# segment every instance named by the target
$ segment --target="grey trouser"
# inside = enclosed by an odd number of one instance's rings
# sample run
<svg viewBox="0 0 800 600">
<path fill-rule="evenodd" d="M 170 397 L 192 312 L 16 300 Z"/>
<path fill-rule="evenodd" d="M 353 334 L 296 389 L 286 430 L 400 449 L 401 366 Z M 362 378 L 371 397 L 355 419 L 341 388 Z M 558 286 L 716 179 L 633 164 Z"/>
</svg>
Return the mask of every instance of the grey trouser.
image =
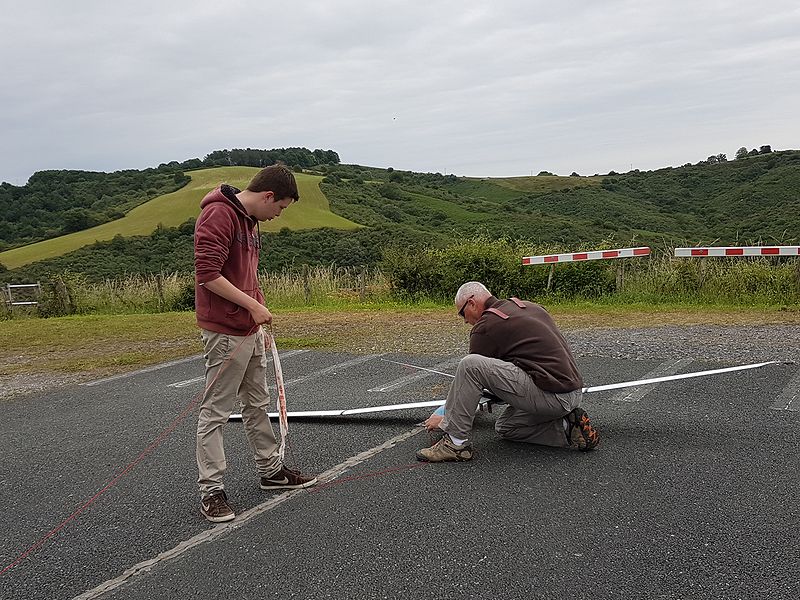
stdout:
<svg viewBox="0 0 800 600">
<path fill-rule="evenodd" d="M 471 353 L 460 361 L 445 404 L 445 416 L 439 428 L 457 438 L 470 439 L 474 417 L 484 388 L 509 404 L 496 422 L 495 429 L 501 437 L 515 441 L 559 447 L 569 446 L 562 420 L 570 411 L 580 405 L 582 398 L 582 390 L 563 393 L 554 393 L 541 390 L 527 373 L 512 363 Z"/>
<path fill-rule="evenodd" d="M 259 328 L 255 334 L 245 337 L 222 334 L 202 329 L 206 370 L 206 387 L 199 413 L 196 443 L 196 455 L 199 473 L 198 481 L 201 497 L 205 498 L 213 492 L 224 489 L 222 477 L 226 469 L 226 463 L 223 445 L 223 426 L 228 420 L 237 398 L 241 399 L 243 424 L 260 476 L 267 477 L 274 475 L 280 468 L 277 442 L 267 413 L 270 399 L 266 381 L 266 364 L 263 329 Z"/>
</svg>

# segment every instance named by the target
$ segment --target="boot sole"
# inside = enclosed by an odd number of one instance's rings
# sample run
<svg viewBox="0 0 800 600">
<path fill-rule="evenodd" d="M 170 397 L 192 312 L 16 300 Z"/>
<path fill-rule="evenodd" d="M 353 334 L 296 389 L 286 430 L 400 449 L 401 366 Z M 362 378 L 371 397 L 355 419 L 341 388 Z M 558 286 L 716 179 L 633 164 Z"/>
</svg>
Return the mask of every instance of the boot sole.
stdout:
<svg viewBox="0 0 800 600">
<path fill-rule="evenodd" d="M 219 523 L 228 522 L 234 520 L 236 515 L 234 514 L 229 515 L 220 517 L 213 517 L 208 515 L 201 510 L 200 512 L 205 519 L 213 523 Z"/>
<path fill-rule="evenodd" d="M 315 479 L 309 481 L 302 484 L 284 484 L 268 485 L 266 486 L 262 484 L 259 485 L 260 489 L 264 490 L 287 489 L 302 489 L 310 487 L 317 483 L 317 478 L 313 478 Z"/>
</svg>

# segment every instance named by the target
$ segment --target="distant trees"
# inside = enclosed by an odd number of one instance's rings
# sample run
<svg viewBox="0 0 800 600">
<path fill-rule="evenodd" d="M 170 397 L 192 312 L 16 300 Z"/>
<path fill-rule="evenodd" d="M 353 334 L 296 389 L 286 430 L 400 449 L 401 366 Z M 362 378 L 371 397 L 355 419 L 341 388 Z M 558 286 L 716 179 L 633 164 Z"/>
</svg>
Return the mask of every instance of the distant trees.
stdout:
<svg viewBox="0 0 800 600">
<path fill-rule="evenodd" d="M 162 169 L 128 170 L 109 173 L 69 170 L 51 170 L 34 173 L 25 186 L 15 186 L 8 183 L 0 183 L 0 242 L 6 249 L 84 229 L 118 218 L 129 210 L 153 197 L 174 191 L 182 186 L 188 179 L 182 173 L 166 167 Z"/>
<path fill-rule="evenodd" d="M 709 164 L 715 164 L 727 162 L 727 157 L 725 153 L 720 153 L 720 154 L 709 156 L 705 161 Z"/>
<path fill-rule="evenodd" d="M 77 207 L 69 209 L 63 213 L 62 218 L 63 223 L 62 227 L 63 233 L 68 233 L 80 231 L 94 226 L 98 224 L 98 220 L 97 215 L 85 208 Z"/>
<path fill-rule="evenodd" d="M 340 160 L 338 155 L 335 151 L 317 149 L 312 151 L 302 147 L 292 147 L 288 148 L 278 148 L 269 150 L 248 148 L 244 149 L 218 150 L 211 152 L 201 161 L 196 158 L 190 159 L 181 163 L 175 163 L 176 168 L 183 169 L 192 169 L 204 167 L 231 166 L 250 166 L 262 168 L 278 163 L 283 163 L 291 167 L 302 168 L 307 168 L 325 164 L 339 164 Z M 172 167 L 172 162 L 167 164 Z"/>
<path fill-rule="evenodd" d="M 746 147 L 742 147 L 738 149 L 735 155 L 735 159 L 741 159 L 745 158 L 749 156 L 755 156 L 767 154 L 772 153 L 771 145 L 763 145 L 758 149 L 753 149 L 748 151 Z"/>
</svg>

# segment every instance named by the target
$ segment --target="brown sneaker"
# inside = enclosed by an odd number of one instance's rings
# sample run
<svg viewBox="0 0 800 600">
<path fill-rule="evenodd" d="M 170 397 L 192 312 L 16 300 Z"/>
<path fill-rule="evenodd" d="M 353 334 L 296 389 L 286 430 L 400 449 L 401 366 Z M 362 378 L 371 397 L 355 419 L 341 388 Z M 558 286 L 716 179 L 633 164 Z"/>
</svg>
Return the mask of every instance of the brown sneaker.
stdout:
<svg viewBox="0 0 800 600">
<path fill-rule="evenodd" d="M 201 501 L 201 506 L 200 511 L 207 520 L 217 523 L 230 521 L 235 518 L 235 514 L 228 503 L 226 495 L 224 491 L 220 490 L 211 494 L 211 495 Z"/>
<path fill-rule="evenodd" d="M 430 462 L 459 461 L 470 461 L 473 457 L 472 445 L 467 442 L 463 444 L 459 445 L 454 444 L 448 434 L 444 435 L 437 443 L 430 447 L 417 451 L 416 456 L 419 461 Z"/>
<path fill-rule="evenodd" d="M 594 449 L 599 443 L 599 435 L 597 431 L 591 424 L 588 414 L 581 408 L 575 408 L 565 417 L 569 425 L 569 429 L 567 433 L 568 440 L 570 447 L 582 451 L 589 451 Z"/>
<path fill-rule="evenodd" d="M 284 466 L 275 474 L 269 477 L 261 477 L 260 482 L 260 488 L 264 490 L 279 489 L 297 489 L 310 487 L 317 483 L 317 478 L 313 476 L 307 476 L 302 474 L 296 470 L 290 469 Z"/>
</svg>

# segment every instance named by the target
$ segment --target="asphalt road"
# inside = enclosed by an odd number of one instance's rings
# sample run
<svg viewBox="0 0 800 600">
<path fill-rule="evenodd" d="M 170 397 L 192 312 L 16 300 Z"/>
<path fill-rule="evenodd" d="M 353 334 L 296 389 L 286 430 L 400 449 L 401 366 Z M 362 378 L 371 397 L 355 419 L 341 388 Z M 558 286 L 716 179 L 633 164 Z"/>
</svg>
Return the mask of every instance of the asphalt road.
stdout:
<svg viewBox="0 0 800 600">
<path fill-rule="evenodd" d="M 0 403 L 2 508 L 0 512 L 0 597 L 6 599 L 295 598 L 796 598 L 800 587 L 800 506 L 800 417 L 798 365 L 774 365 L 754 370 L 585 395 L 585 406 L 602 435 L 600 449 L 589 454 L 502 442 L 493 434 L 493 415 L 480 414 L 476 421 L 476 457 L 471 463 L 428 465 L 414 461 L 415 450 L 431 442 L 417 425 L 431 409 L 291 422 L 287 462 L 308 472 L 325 473 L 326 481 L 312 491 L 261 492 L 240 422 L 226 425 L 227 492 L 239 516 L 232 525 L 212 526 L 199 515 L 194 456 L 195 411 L 175 421 L 202 388 L 200 358 L 157 369 Z M 449 380 L 368 357 L 320 352 L 287 353 L 282 361 L 290 409 L 347 408 L 444 398 Z M 588 386 L 728 366 L 736 363 L 591 358 L 579 360 Z M 456 357 L 386 356 L 452 372 Z"/>
</svg>

